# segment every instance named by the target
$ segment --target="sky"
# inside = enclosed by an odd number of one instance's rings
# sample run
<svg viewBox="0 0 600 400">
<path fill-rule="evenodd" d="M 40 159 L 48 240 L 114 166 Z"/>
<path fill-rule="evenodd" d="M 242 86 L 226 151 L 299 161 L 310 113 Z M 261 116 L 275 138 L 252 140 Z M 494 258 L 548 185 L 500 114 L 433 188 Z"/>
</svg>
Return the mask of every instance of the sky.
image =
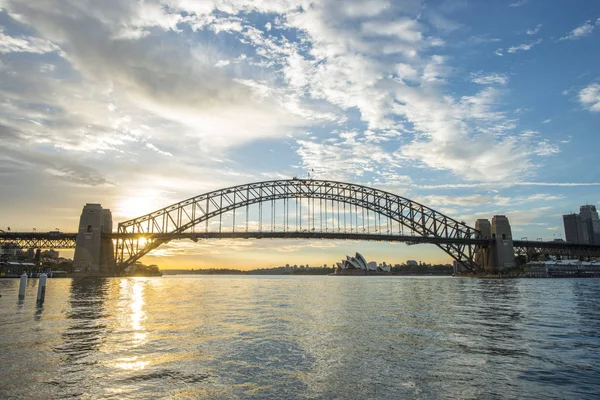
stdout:
<svg viewBox="0 0 600 400">
<path fill-rule="evenodd" d="M 357 183 L 393 192 L 473 225 L 475 219 L 507 214 L 516 238 L 564 238 L 561 215 L 577 211 L 582 203 L 600 205 L 600 176 L 598 169 L 600 133 L 600 2 L 593 0 L 396 1 L 196 0 L 61 0 L 27 1 L 0 0 L 0 225 L 15 231 L 76 231 L 84 203 L 99 203 L 112 210 L 115 224 L 207 191 L 249 182 L 307 176 Z M 435 246 L 324 241 L 222 241 L 202 243 L 181 242 L 159 249 L 145 260 L 167 267 L 250 267 L 331 263 L 358 250 L 370 261 L 402 262 L 408 259 L 447 263 L 451 259 Z"/>
</svg>

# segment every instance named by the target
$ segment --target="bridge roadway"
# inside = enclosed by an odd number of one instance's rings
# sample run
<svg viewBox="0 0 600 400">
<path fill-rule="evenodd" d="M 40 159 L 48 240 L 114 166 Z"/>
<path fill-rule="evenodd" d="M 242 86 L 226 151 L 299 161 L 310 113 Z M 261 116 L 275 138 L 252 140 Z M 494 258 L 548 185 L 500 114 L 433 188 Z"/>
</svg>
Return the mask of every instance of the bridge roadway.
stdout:
<svg viewBox="0 0 600 400">
<path fill-rule="evenodd" d="M 167 241 L 183 239 L 190 239 L 196 241 L 202 239 L 321 239 L 341 240 L 404 242 L 417 244 L 422 243 L 431 243 L 483 245 L 489 244 L 490 240 L 482 239 L 439 238 L 431 236 L 425 237 L 411 235 L 381 234 L 373 234 L 321 232 L 302 232 L 290 231 L 286 232 L 257 231 L 253 232 L 197 232 L 175 233 L 122 233 L 102 234 L 103 238 L 115 240 L 120 239 L 139 239 Z M 45 249 L 56 248 L 74 248 L 76 239 L 77 233 L 53 232 L 0 232 L 0 246 L 8 245 L 12 247 L 29 248 L 41 248 Z"/>
<path fill-rule="evenodd" d="M 165 242 L 182 239 L 198 240 L 205 239 L 292 239 L 318 239 L 368 241 L 401 242 L 412 244 L 464 244 L 484 246 L 488 245 L 492 242 L 487 239 L 470 239 L 426 237 L 406 235 L 373 234 L 320 232 L 292 232 L 202 232 L 141 234 L 137 233 L 115 233 L 102 236 L 108 239 L 133 239 L 143 237 L 147 240 L 155 240 Z M 0 232 L 0 247 L 53 249 L 71 249 L 75 247 L 77 233 L 53 232 Z M 513 240 L 515 254 L 529 256 L 543 254 L 565 256 L 600 257 L 600 245 L 577 244 L 555 241 L 537 241 Z"/>
<path fill-rule="evenodd" d="M 0 247 L 5 248 L 13 248 L 28 249 L 32 248 L 39 249 L 68 249 L 75 248 L 77 233 L 67 233 L 55 231 L 49 232 L 0 232 Z"/>
</svg>

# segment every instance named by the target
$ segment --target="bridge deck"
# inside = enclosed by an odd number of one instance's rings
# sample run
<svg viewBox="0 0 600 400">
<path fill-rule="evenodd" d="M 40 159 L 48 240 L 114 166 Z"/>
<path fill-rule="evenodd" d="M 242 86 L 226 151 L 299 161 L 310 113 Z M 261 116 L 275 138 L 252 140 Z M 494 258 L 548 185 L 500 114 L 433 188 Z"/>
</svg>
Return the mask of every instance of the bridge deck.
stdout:
<svg viewBox="0 0 600 400">
<path fill-rule="evenodd" d="M 117 234 L 105 235 L 105 237 L 113 239 L 128 239 L 144 237 L 146 239 L 165 241 L 184 239 L 198 240 L 203 239 L 325 239 L 338 240 L 377 241 L 419 243 L 445 243 L 450 244 L 455 243 L 477 245 L 487 245 L 491 241 L 484 239 L 470 239 L 427 237 L 407 235 L 373 234 L 321 232 L 297 232 L 211 232 L 165 233 L 143 234 L 136 233 L 128 234 Z"/>
<path fill-rule="evenodd" d="M 202 232 L 145 234 L 133 233 L 129 234 L 117 233 L 102 236 L 111 240 L 143 238 L 165 242 L 182 239 L 200 240 L 207 239 L 310 239 L 403 242 L 410 244 L 428 243 L 433 244 L 462 244 L 488 246 L 492 241 L 485 239 L 472 239 L 425 237 L 421 236 L 403 235 L 348 233 L 324 232 L 297 232 Z M 0 232 L 0 247 L 36 248 L 49 249 L 67 249 L 75 247 L 77 233 L 53 232 Z M 600 257 L 600 245 L 577 244 L 553 241 L 531 241 L 515 240 L 513 243 L 517 254 L 531 251 L 566 256 L 570 255 Z"/>
</svg>

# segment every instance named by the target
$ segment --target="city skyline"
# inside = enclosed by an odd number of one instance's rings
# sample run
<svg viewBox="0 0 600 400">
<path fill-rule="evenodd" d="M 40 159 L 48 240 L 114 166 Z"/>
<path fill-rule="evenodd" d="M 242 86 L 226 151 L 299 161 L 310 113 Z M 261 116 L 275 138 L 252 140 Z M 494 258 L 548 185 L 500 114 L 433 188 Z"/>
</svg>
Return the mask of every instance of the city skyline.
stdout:
<svg viewBox="0 0 600 400">
<path fill-rule="evenodd" d="M 1 3 L 0 88 L 4 98 L 0 122 L 0 188 L 3 194 L 0 229 L 76 231 L 82 206 L 95 202 L 112 210 L 115 224 L 213 189 L 261 180 L 309 176 L 364 184 L 410 198 L 473 226 L 476 219 L 507 214 L 515 237 L 565 238 L 561 216 L 578 210 L 581 204 L 599 205 L 600 180 L 594 167 L 600 142 L 597 131 L 600 114 L 600 38 L 600 4 L 592 1 L 556 2 L 551 8 L 540 1 L 494 3 L 406 1 L 399 5 L 384 1 L 334 3 L 286 2 L 252 3 L 243 1 L 196 5 L 184 1 L 128 2 L 51 1 L 35 4 L 8 0 Z M 159 250 L 147 262 L 167 266 L 270 266 L 292 258 L 313 264 L 358 251 L 371 260 L 421 259 L 430 262 L 450 262 L 436 246 L 296 240 L 292 241 L 262 241 L 180 242 Z"/>
</svg>

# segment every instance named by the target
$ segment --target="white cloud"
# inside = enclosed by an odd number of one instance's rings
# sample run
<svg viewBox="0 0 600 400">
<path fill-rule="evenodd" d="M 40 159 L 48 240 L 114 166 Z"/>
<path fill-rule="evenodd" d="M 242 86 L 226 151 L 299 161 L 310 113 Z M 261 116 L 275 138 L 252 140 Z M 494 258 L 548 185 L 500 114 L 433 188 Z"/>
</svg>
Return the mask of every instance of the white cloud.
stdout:
<svg viewBox="0 0 600 400">
<path fill-rule="evenodd" d="M 406 92 L 398 99 L 401 104 L 397 106 L 414 126 L 417 131 L 423 133 L 409 144 L 402 147 L 398 156 L 408 160 L 419 160 L 421 166 L 452 171 L 466 180 L 499 181 L 510 179 L 521 180 L 531 172 L 533 165 L 530 160 L 532 155 L 537 155 L 531 137 L 506 134 L 515 128 L 502 112 L 495 110 L 497 99 L 503 92 L 490 86 L 474 96 L 464 96 L 459 102 L 448 97 L 441 99 L 427 96 L 417 91 Z"/>
<path fill-rule="evenodd" d="M 400 165 L 399 161 L 391 154 L 378 145 L 369 141 L 368 135 L 360 135 L 356 132 L 342 132 L 337 136 L 319 142 L 310 140 L 297 140 L 297 152 L 301 159 L 305 170 L 314 171 L 314 177 L 323 178 L 346 180 L 367 175 L 374 175 L 387 178 L 386 173 L 393 174 Z"/>
<path fill-rule="evenodd" d="M 480 71 L 476 73 L 471 73 L 471 81 L 478 84 L 485 85 L 506 85 L 508 82 L 508 76 L 505 74 L 494 73 L 486 74 Z"/>
<path fill-rule="evenodd" d="M 543 39 L 539 39 L 535 41 L 530 43 L 522 44 L 517 46 L 513 46 L 505 50 L 509 53 L 515 53 L 524 51 L 528 51 L 535 46 L 541 43 Z"/>
<path fill-rule="evenodd" d="M 159 154 L 169 156 L 174 156 L 171 153 L 161 150 L 154 145 L 150 143 L 146 143 L 146 147 L 158 153 Z"/>
<path fill-rule="evenodd" d="M 395 36 L 399 39 L 409 42 L 415 42 L 422 39 L 422 34 L 420 30 L 420 24 L 413 20 L 406 18 L 388 22 L 376 21 L 371 21 L 363 23 L 362 28 L 363 32 L 368 35 L 391 36 Z"/>
<path fill-rule="evenodd" d="M 594 23 L 590 20 L 586 21 L 585 23 L 574 29 L 565 36 L 560 38 L 561 41 L 568 40 L 574 40 L 579 39 L 583 37 L 591 35 L 594 31 L 596 26 L 600 25 L 600 18 Z"/>
<path fill-rule="evenodd" d="M 72 13 L 57 15 L 52 12 L 62 1 L 9 3 L 10 12 L 21 15 L 22 22 L 36 27 L 44 38 L 65 48 L 70 66 L 82 77 L 81 90 L 74 94 L 59 81 L 45 81 L 44 103 L 67 111 L 72 94 L 82 97 L 76 114 L 60 114 L 68 128 L 58 138 L 40 137 L 39 132 L 30 133 L 35 140 L 54 140 L 62 150 L 137 153 L 150 150 L 179 156 L 200 149 L 210 155 L 217 148 L 216 158 L 227 156 L 221 152 L 257 139 L 293 137 L 302 166 L 327 174 L 361 174 L 360 168 L 348 167 L 355 158 L 364 171 L 385 181 L 392 178 L 401 166 L 398 159 L 409 164 L 451 171 L 463 179 L 493 181 L 527 176 L 535 167 L 532 158 L 546 153 L 535 149 L 530 139 L 514 134 L 515 122 L 498 109 L 504 92 L 493 86 L 474 94 L 458 95 L 447 92 L 446 84 L 456 73 L 450 57 L 444 54 L 445 41 L 429 35 L 434 25 L 446 32 L 459 26 L 449 18 L 429 11 L 421 18 L 422 6 L 419 1 L 398 3 L 383 1 L 305 4 L 301 1 L 201 3 L 171 0 L 168 7 L 118 0 L 109 8 L 95 1 L 72 7 Z M 348 120 L 364 124 L 355 138 L 339 137 L 335 143 L 319 134 L 298 140 L 301 131 L 344 129 Z M 216 48 L 214 40 L 188 40 L 183 25 L 234 41 L 240 45 Z M 470 77 L 476 84 L 504 86 L 508 81 L 508 75 L 476 73 Z M 250 12 L 275 14 L 267 31 L 256 28 L 245 17 Z M 34 114 L 27 119 L 50 125 L 57 117 Z M 293 32 L 298 41 L 289 40 L 281 31 Z M 60 103 L 49 95 L 57 91 Z M 181 39 L 168 41 L 179 34 Z M 105 106 L 112 103 L 111 112 Z"/>
<path fill-rule="evenodd" d="M 543 193 L 539 193 L 528 196 L 509 197 L 499 195 L 477 194 L 462 196 L 440 195 L 432 195 L 424 196 L 422 203 L 432 207 L 439 206 L 445 206 L 476 207 L 488 204 L 499 206 L 515 206 L 530 203 L 535 203 L 553 201 L 559 200 L 563 198 L 562 196 L 552 195 Z"/>
<path fill-rule="evenodd" d="M 478 188 L 491 189 L 500 187 L 505 188 L 516 186 L 520 186 L 527 187 L 527 186 L 536 187 L 542 186 L 549 187 L 600 187 L 600 182 L 542 182 L 520 181 L 505 181 L 503 182 L 496 182 L 492 183 L 488 182 L 474 183 L 454 183 L 446 184 L 424 185 L 413 185 L 416 187 L 423 189 L 469 189 Z"/>
<path fill-rule="evenodd" d="M 592 83 L 586 87 L 581 90 L 578 95 L 579 102 L 586 108 L 591 111 L 596 112 L 600 112 L 600 83 Z"/>
<path fill-rule="evenodd" d="M 557 145 L 552 144 L 545 140 L 538 142 L 537 146 L 534 153 L 540 156 L 548 156 L 557 154 L 561 151 Z"/>
<path fill-rule="evenodd" d="M 219 49 L 208 43 L 171 43 L 166 40 L 162 41 L 158 52 L 154 36 L 160 30 L 175 30 L 182 20 L 180 14 L 154 3 L 133 3 L 118 0 L 112 7 L 103 7 L 101 3 L 91 2 L 86 8 L 76 1 L 69 13 L 56 14 L 54 10 L 68 7 L 63 3 L 50 1 L 42 3 L 9 3 L 9 9 L 21 18 L 22 22 L 34 25 L 47 40 L 45 47 L 35 46 L 39 51 L 49 51 L 56 48 L 47 43 L 56 43 L 68 49 L 67 57 L 72 66 L 83 78 L 81 85 L 109 87 L 114 96 L 119 96 L 139 110 L 171 124 L 181 125 L 179 131 L 194 137 L 206 147 L 229 147 L 259 138 L 282 137 L 295 127 L 310 125 L 310 120 L 304 120 L 283 107 L 282 94 L 274 91 L 258 97 L 256 88 L 245 84 L 253 79 L 236 79 L 235 72 L 223 71 L 222 55 Z M 211 28 L 217 32 L 238 32 L 244 23 L 240 18 L 215 21 Z M 35 44 L 32 40 L 18 44 L 21 50 L 31 50 Z M 132 36 L 130 32 L 143 32 L 143 35 Z M 17 48 L 13 40 L 8 48 Z M 174 7 L 181 7 L 186 3 L 176 3 Z M 58 86 L 59 92 L 65 91 Z"/>
<path fill-rule="evenodd" d="M 542 24 L 538 24 L 535 28 L 531 29 L 529 29 L 526 31 L 527 35 L 533 35 L 537 34 L 541 30 Z"/>
<path fill-rule="evenodd" d="M 388 1 L 378 0 L 367 0 L 365 1 L 345 1 L 342 3 L 340 5 L 344 14 L 349 17 L 360 17 L 358 18 L 372 17 L 376 16 L 380 14 L 391 7 Z"/>
<path fill-rule="evenodd" d="M 520 7 L 528 3 L 531 0 L 519 0 L 515 2 L 509 4 L 510 7 Z"/>
<path fill-rule="evenodd" d="M 46 53 L 60 51 L 60 48 L 51 42 L 50 41 L 34 37 L 27 36 L 13 37 L 5 34 L 3 29 L 0 28 L 0 53 L 24 52 L 25 53 Z"/>
</svg>

